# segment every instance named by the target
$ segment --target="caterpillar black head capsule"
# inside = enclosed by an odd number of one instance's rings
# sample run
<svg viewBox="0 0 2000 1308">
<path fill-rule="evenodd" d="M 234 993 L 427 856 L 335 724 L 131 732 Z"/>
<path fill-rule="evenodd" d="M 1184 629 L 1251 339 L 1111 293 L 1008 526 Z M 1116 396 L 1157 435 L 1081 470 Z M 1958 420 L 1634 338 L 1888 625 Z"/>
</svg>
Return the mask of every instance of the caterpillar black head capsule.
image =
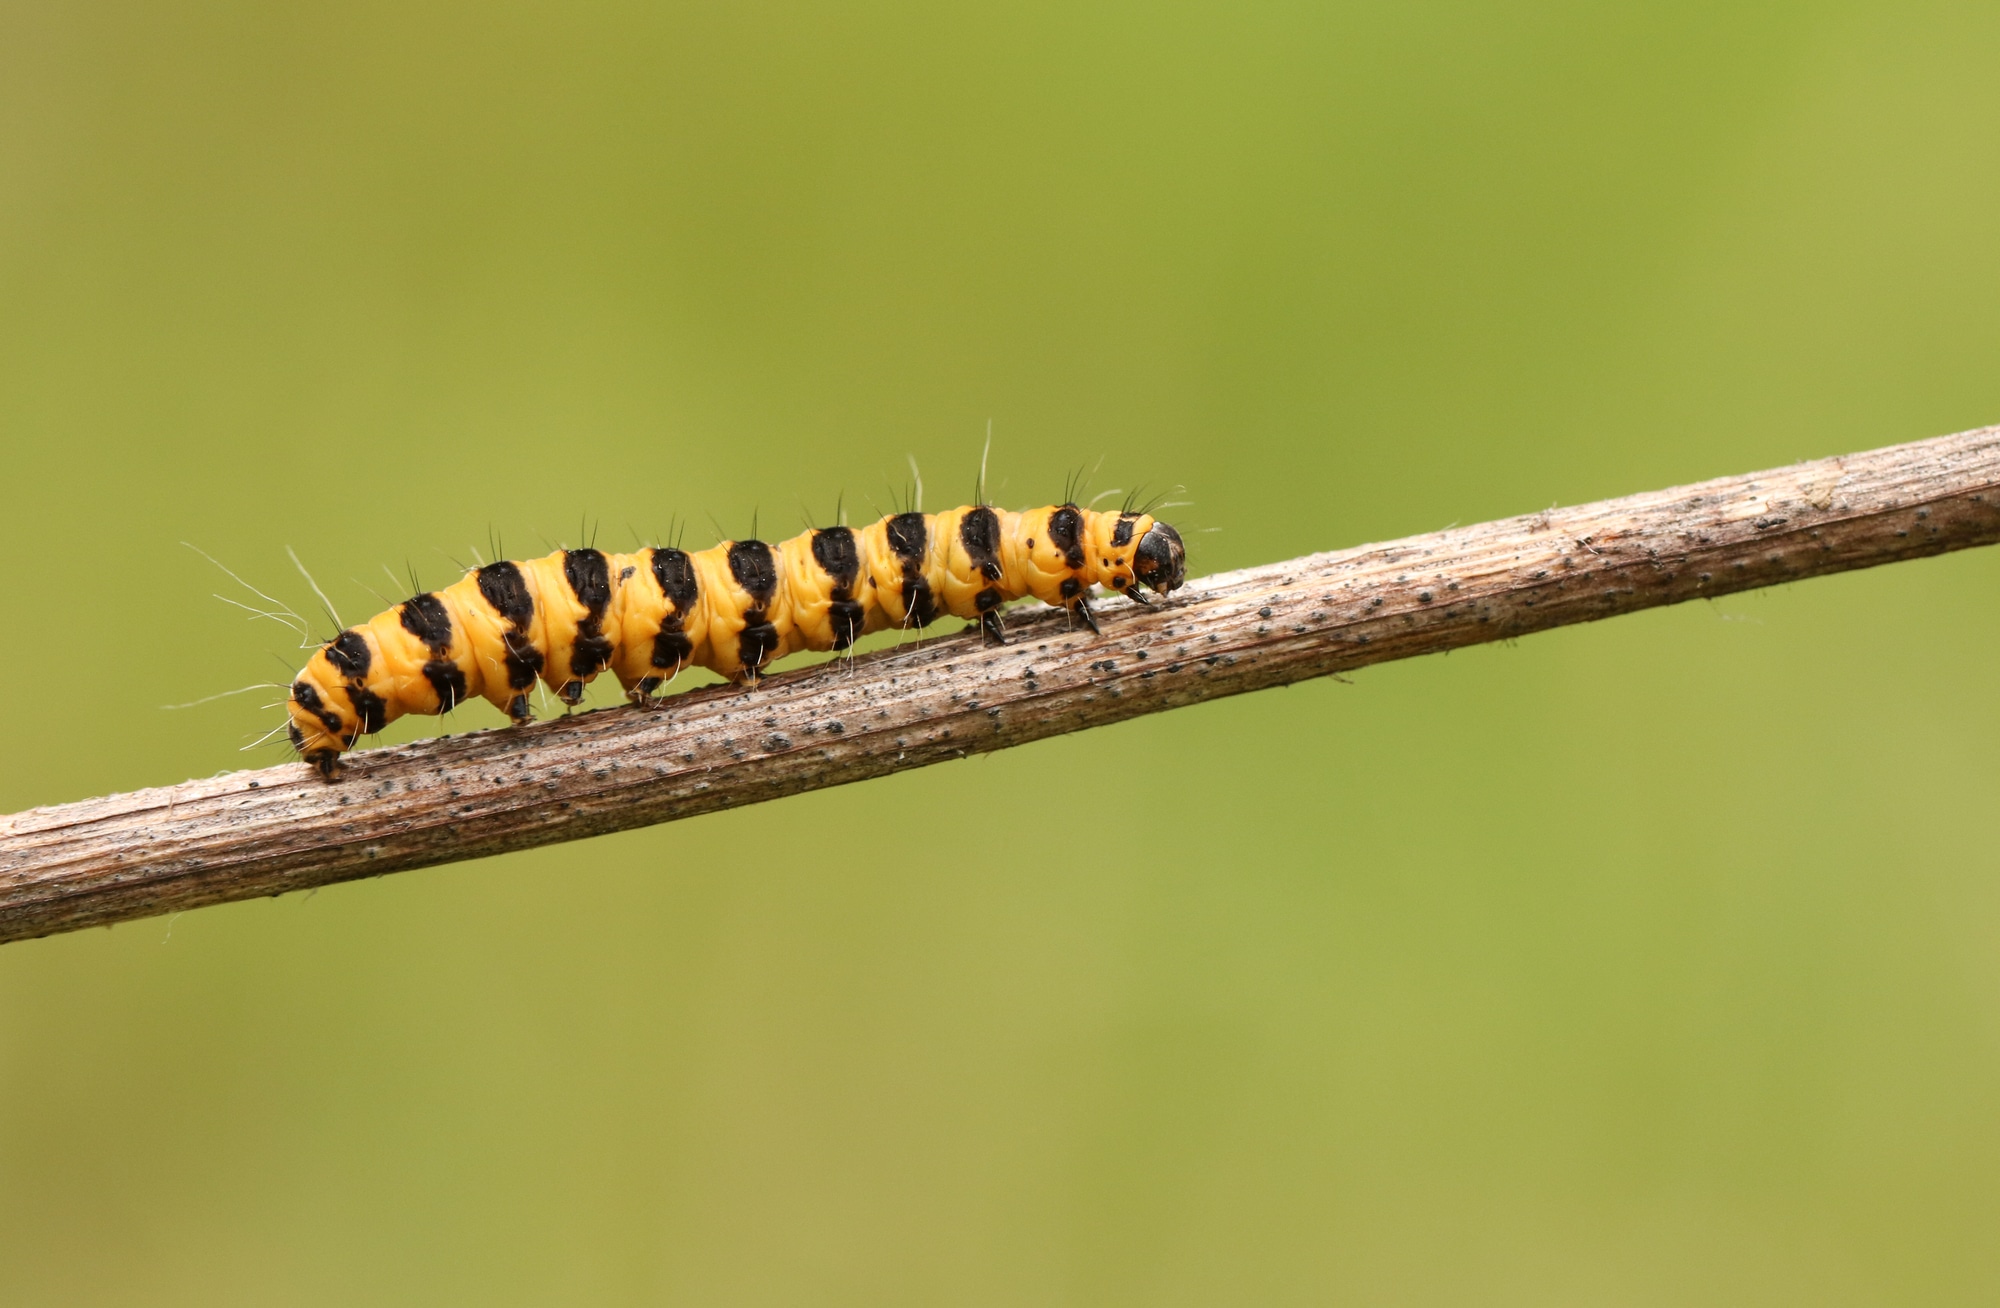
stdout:
<svg viewBox="0 0 2000 1308">
<path fill-rule="evenodd" d="M 1176 530 L 1164 522 L 1155 521 L 1142 537 L 1135 553 L 1133 571 L 1140 582 L 1163 595 L 1169 594 L 1185 584 L 1185 554 L 1183 542 Z"/>
<path fill-rule="evenodd" d="M 340 755 L 354 744 L 363 725 L 361 714 L 350 707 L 349 693 L 365 704 L 369 698 L 367 690 L 357 685 L 351 689 L 339 682 L 329 683 L 321 673 L 326 659 L 317 655 L 291 687 L 286 706 L 290 717 L 287 734 L 295 750 L 328 781 L 338 776 Z"/>
</svg>

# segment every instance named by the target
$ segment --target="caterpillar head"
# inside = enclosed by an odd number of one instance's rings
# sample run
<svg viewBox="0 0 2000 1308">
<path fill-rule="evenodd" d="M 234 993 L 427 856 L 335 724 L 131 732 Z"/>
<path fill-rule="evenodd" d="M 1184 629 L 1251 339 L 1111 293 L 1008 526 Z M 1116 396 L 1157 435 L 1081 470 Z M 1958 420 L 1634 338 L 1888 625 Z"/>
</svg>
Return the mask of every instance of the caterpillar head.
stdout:
<svg viewBox="0 0 2000 1308">
<path fill-rule="evenodd" d="M 287 730 L 288 738 L 303 760 L 330 780 L 337 770 L 339 755 L 349 747 L 354 737 L 337 694 L 324 693 L 308 669 L 293 683 L 286 707 L 291 720 Z"/>
<path fill-rule="evenodd" d="M 1142 536 L 1134 556 L 1133 571 L 1139 581 L 1165 596 L 1185 584 L 1185 554 L 1183 542 L 1176 530 L 1166 523 L 1155 520 Z"/>
<path fill-rule="evenodd" d="M 292 683 L 286 705 L 289 716 L 288 738 L 304 760 L 330 781 L 338 774 L 340 755 L 353 747 L 360 734 L 382 728 L 383 702 L 361 683 L 373 654 L 362 633 L 347 630 L 316 652 Z"/>
</svg>

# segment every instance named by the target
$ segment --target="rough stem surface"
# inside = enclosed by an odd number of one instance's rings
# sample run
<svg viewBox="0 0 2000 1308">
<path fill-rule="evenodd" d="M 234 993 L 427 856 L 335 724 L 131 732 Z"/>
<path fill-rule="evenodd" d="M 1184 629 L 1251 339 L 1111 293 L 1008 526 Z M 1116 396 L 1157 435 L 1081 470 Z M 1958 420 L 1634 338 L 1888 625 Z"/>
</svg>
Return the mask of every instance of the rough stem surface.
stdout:
<svg viewBox="0 0 2000 1308">
<path fill-rule="evenodd" d="M 1322 554 L 1196 580 L 1169 605 L 1105 607 L 1102 636 L 1067 630 L 1060 612 L 1009 613 L 1010 645 L 983 649 L 975 632 L 770 677 L 751 690 L 719 685 L 674 697 L 665 711 L 601 710 L 517 729 L 497 729 L 352 754 L 344 781 L 329 786 L 298 762 L 0 817 L 0 941 L 12 941 L 628 829 L 864 779 L 1220 697 L 1643 609 L 2000 541 L 2000 427 Z"/>
</svg>

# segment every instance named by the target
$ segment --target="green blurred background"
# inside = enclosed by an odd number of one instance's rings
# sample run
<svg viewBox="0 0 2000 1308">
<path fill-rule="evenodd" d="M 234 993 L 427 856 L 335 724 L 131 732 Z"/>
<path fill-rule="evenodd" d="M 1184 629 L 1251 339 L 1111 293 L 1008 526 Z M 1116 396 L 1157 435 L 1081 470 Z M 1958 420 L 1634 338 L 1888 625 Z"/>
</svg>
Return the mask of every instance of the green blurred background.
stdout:
<svg viewBox="0 0 2000 1308">
<path fill-rule="evenodd" d="M 0 949 L 0 1302 L 51 1304 L 1992 1303 L 2000 1287 L 2000 864 L 1994 840 L 2000 556 L 1989 550 L 1655 613 L 1188 710 L 904 776 L 627 835 Z M 176 713 L 157 708 L 288 673 L 287 635 L 209 598 L 226 583 L 184 539 L 309 613 L 291 544 L 353 621 L 409 566 L 434 586 L 493 531 L 521 555 L 600 523 L 609 546 L 690 521 L 689 543 L 885 501 L 914 453 L 935 507 L 968 495 L 989 418 L 1001 501 L 1043 503 L 1101 457 L 1098 486 L 1181 483 L 1198 573 L 2000 421 L 2000 10 L 1960 5 L 644 6 L 54 6 L 0 7 L 0 674 L 0 812 L 280 760 L 237 749 L 275 719 L 256 694 Z M 1176 778 L 1165 811 L 1085 801 L 1143 770 Z"/>
</svg>

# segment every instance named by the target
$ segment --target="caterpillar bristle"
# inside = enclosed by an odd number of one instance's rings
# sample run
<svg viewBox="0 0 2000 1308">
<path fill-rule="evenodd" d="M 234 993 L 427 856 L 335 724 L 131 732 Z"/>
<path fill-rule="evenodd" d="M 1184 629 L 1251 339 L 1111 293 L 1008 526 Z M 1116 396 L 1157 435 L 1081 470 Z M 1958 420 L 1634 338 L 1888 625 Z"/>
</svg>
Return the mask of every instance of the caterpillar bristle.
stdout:
<svg viewBox="0 0 2000 1308">
<path fill-rule="evenodd" d="M 705 668 L 750 690 L 772 662 L 799 651 L 852 655 L 856 641 L 877 630 L 920 633 L 941 616 L 974 622 L 985 644 L 1006 644 L 1003 605 L 1026 597 L 1066 609 L 1072 624 L 1099 631 L 1089 592 L 1101 586 L 1139 601 L 1142 586 L 1167 595 L 1185 582 L 1185 552 L 1174 528 L 1130 506 L 1104 513 L 1074 502 L 1089 480 L 1081 469 L 1069 477 L 1065 503 L 1016 513 L 987 505 L 984 455 L 972 505 L 923 514 L 921 477 L 913 458 L 907 499 L 867 527 L 849 527 L 842 495 L 833 523 L 772 544 L 758 538 L 759 514 L 753 509 L 750 536 L 732 540 L 715 521 L 719 544 L 699 552 L 682 549 L 685 521 L 670 520 L 669 544 L 606 554 L 586 518 L 579 523 L 582 545 L 524 561 L 505 561 L 497 534 L 488 529 L 494 562 L 480 562 L 442 590 L 424 592 L 411 568 L 412 595 L 357 627 L 346 627 L 313 583 L 337 629 L 289 684 L 287 735 L 300 757 L 331 782 L 358 739 L 407 714 L 443 715 L 472 698 L 485 698 L 517 725 L 532 721 L 529 694 L 554 695 L 568 712 L 581 704 L 590 681 L 609 671 L 640 709 L 659 708 L 658 693 L 688 667 Z"/>
<path fill-rule="evenodd" d="M 320 600 L 328 616 L 337 630 L 345 627 L 332 604 L 292 547 L 288 545 L 285 550 L 297 569 Z"/>
<path fill-rule="evenodd" d="M 189 542 L 183 541 L 185 547 L 198 554 L 250 593 L 272 606 L 271 611 L 261 610 L 219 594 L 215 598 L 251 613 L 253 618 L 260 617 L 279 622 L 299 635 L 302 641 L 300 648 L 308 648 L 312 642 L 305 620 L 283 603 L 250 584 L 206 552 Z"/>
</svg>

